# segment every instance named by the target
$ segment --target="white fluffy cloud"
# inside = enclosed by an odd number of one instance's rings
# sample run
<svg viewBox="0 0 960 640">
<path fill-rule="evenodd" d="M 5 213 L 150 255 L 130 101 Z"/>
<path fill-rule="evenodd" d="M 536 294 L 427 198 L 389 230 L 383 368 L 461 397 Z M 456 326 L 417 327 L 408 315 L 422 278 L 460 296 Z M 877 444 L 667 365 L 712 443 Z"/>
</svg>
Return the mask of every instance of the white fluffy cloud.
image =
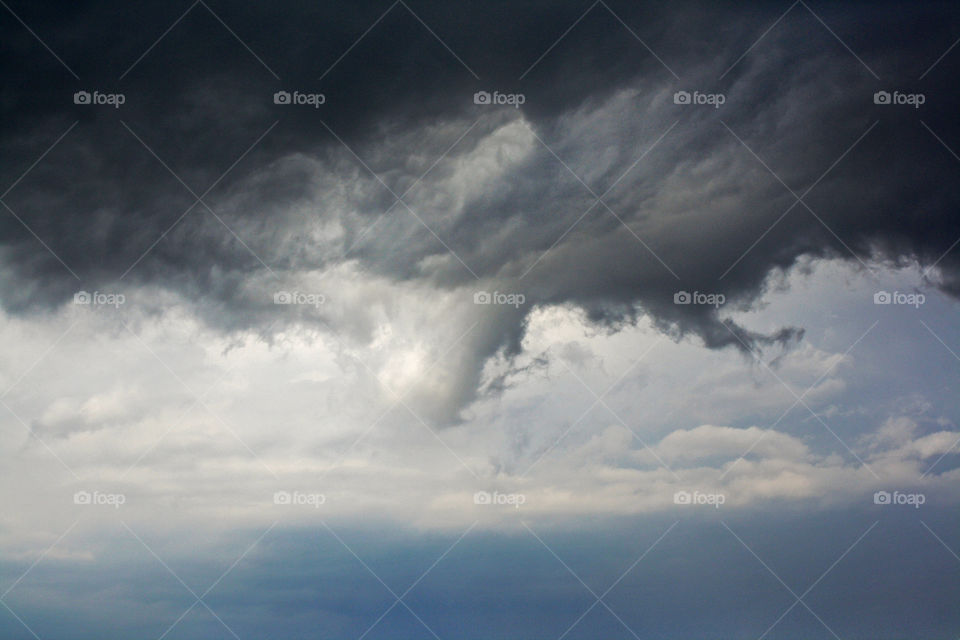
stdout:
<svg viewBox="0 0 960 640">
<path fill-rule="evenodd" d="M 5 515 L 3 535 L 16 554 L 40 542 L 26 531 L 51 531 L 81 515 L 88 524 L 135 518 L 162 527 L 213 514 L 221 524 L 348 518 L 371 512 L 430 528 L 459 526 L 479 519 L 488 526 L 516 526 L 516 516 L 553 518 L 661 512 L 672 509 L 676 491 L 723 492 L 725 509 L 762 508 L 789 500 L 807 505 L 868 502 L 872 490 L 918 487 L 945 502 L 956 500 L 953 457 L 960 431 L 916 388 L 909 402 L 879 403 L 861 380 L 885 380 L 873 356 L 885 354 L 883 341 L 848 350 L 856 335 L 831 340 L 818 335 L 766 367 L 733 351 L 705 350 L 692 340 L 671 341 L 645 320 L 615 332 L 596 330 L 575 308 L 546 306 L 531 313 L 520 356 L 490 359 L 478 380 L 463 382 L 463 361 L 479 352 L 471 340 L 495 340 L 497 305 L 474 305 L 470 289 L 438 293 L 413 286 L 402 287 L 343 268 L 300 288 L 327 292 L 323 306 L 293 311 L 325 317 L 338 326 L 357 325 L 355 333 L 334 338 L 312 321 L 288 322 L 268 339 L 253 331 L 216 331 L 193 314 L 190 306 L 167 291 L 132 290 L 121 309 L 68 306 L 40 321 L 5 315 L 0 322 L 0 339 L 13 346 L 0 371 L 4 384 L 4 500 L 18 507 Z M 430 418 L 474 383 L 490 390 L 464 410 L 462 423 L 440 428 Z M 71 496 L 78 490 L 124 493 L 123 511 L 75 506 Z M 321 509 L 274 506 L 275 491 L 324 494 Z M 475 506 L 476 491 L 524 495 L 521 509 Z M 800 278 L 833 282 L 830 268 Z M 776 316 L 781 299 L 772 292 L 765 311 Z M 247 295 L 271 295 L 265 283 L 251 288 Z M 289 306 L 269 304 L 278 313 L 289 313 Z M 931 362 L 942 348 L 931 341 Z"/>
</svg>

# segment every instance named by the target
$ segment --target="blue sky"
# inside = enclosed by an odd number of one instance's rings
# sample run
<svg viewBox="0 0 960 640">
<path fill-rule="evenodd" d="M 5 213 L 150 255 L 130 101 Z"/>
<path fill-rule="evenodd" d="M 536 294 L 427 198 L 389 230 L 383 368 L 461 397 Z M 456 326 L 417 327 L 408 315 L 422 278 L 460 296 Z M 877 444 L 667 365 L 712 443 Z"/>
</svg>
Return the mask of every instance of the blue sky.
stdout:
<svg viewBox="0 0 960 640">
<path fill-rule="evenodd" d="M 733 515 L 606 520 L 572 533 L 568 527 L 544 526 L 504 534 L 472 530 L 420 579 L 460 536 L 399 531 L 387 536 L 367 525 L 336 530 L 360 560 L 323 528 L 275 528 L 209 592 L 203 601 L 242 637 L 358 637 L 379 620 L 366 637 L 411 637 L 431 634 L 476 638 L 561 637 L 606 637 L 667 638 L 693 634 L 704 637 L 759 636 L 776 623 L 767 637 L 829 636 L 831 629 L 841 637 L 903 637 L 920 634 L 943 638 L 954 628 L 957 561 L 913 514 L 868 508 L 811 514 L 765 512 Z M 163 555 L 169 571 L 122 530 L 112 530 L 113 552 L 96 563 L 46 562 L 36 568 L 10 601 L 41 637 L 89 638 L 84 629 L 110 625 L 104 637 L 160 636 L 195 600 L 171 570 L 199 595 L 212 585 L 262 532 L 247 530 L 232 534 L 214 555 Z M 231 632 L 199 604 L 171 630 L 169 637 L 231 637 Z M 943 538 L 959 533 L 949 514 L 924 512 L 923 522 Z M 9 637 L 31 637 L 26 631 L 11 628 Z M 146 541 L 161 554 L 162 542 L 148 537 Z M 390 606 L 416 582 L 412 590 L 383 617 Z M 780 618 L 796 600 L 791 591 L 804 600 Z M 866 532 L 860 543 L 844 554 Z"/>
</svg>

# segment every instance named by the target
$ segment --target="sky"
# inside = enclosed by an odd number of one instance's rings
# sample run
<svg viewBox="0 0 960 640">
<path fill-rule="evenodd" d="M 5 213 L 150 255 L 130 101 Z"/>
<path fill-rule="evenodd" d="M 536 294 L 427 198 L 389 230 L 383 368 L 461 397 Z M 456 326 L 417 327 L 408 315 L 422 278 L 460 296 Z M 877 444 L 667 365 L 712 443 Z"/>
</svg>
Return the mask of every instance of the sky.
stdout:
<svg viewBox="0 0 960 640">
<path fill-rule="evenodd" d="M 960 7 L 948 2 L 518 2 L 144 3 L 0 1 L 0 637 L 18 640 L 273 638 L 663 639 L 956 639 L 960 634 L 960 322 L 960 123 Z"/>
</svg>

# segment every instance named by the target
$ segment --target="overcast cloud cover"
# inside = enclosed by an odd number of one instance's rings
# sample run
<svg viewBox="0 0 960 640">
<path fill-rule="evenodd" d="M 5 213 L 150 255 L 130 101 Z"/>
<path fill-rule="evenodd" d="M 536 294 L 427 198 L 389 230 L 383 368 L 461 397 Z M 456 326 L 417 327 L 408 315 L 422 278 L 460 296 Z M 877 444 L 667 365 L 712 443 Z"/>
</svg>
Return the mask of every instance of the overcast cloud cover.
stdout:
<svg viewBox="0 0 960 640">
<path fill-rule="evenodd" d="M 953 3 L 456 2 L 242 3 L 31 3 L 3 0 L 0 12 L 0 431 L 0 636 L 13 639 L 212 638 L 956 638 L 960 633 L 960 425 L 960 324 L 960 123 L 960 9 Z"/>
</svg>

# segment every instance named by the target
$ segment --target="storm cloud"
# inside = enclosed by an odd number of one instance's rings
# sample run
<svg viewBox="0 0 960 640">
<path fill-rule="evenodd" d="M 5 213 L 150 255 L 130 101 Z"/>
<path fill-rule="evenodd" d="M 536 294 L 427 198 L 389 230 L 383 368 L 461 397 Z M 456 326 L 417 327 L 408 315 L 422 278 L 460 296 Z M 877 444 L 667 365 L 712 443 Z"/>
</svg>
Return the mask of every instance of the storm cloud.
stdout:
<svg viewBox="0 0 960 640">
<path fill-rule="evenodd" d="M 794 345 L 803 332 L 793 326 L 760 336 L 721 318 L 715 306 L 673 304 L 677 291 L 719 293 L 730 306 L 748 307 L 761 294 L 770 274 L 787 270 L 802 256 L 838 257 L 863 267 L 917 261 L 935 284 L 955 294 L 958 262 L 950 247 L 960 235 L 956 190 L 950 188 L 958 161 L 947 145 L 958 139 L 951 57 L 934 65 L 955 14 L 945 6 L 928 6 L 904 20 L 891 5 L 826 10 L 825 16 L 797 3 L 767 32 L 779 15 L 771 6 L 730 10 L 697 3 L 669 9 L 603 3 L 557 9 L 540 2 L 492 10 L 486 3 L 463 3 L 455 14 L 407 4 L 233 9 L 199 2 L 181 15 L 171 7 L 123 8 L 94 4 L 75 16 L 24 8 L 23 20 L 61 44 L 55 58 L 12 17 L 6 21 L 4 64 L 16 81 L 3 86 L 6 205 L 2 254 L 9 273 L 1 298 L 6 309 L 29 314 L 64 302 L 77 291 L 154 286 L 184 296 L 209 323 L 226 329 L 276 329 L 272 292 L 308 286 L 313 275 L 342 270 L 459 293 L 466 303 L 479 290 L 523 293 L 525 304 L 515 310 L 479 308 L 481 328 L 466 344 L 459 382 L 438 418 L 448 422 L 475 396 L 482 363 L 499 351 L 518 352 L 527 313 L 539 305 L 572 304 L 610 328 L 650 313 L 664 330 L 697 335 L 710 347 L 756 348 Z M 365 342 L 369 308 L 321 285 L 327 306 L 278 321 L 312 323 Z M 122 106 L 73 104 L 74 91 L 124 94 Z M 873 102 L 876 91 L 924 95 L 923 108 Z M 274 104 L 276 91 L 323 94 L 323 104 Z M 520 105 L 474 104 L 476 91 L 524 96 Z M 934 33 L 918 45 L 906 32 L 923 28 Z M 722 102 L 696 104 L 698 96 L 722 95 Z M 690 93 L 694 103 L 677 103 L 676 92 Z"/>
</svg>

